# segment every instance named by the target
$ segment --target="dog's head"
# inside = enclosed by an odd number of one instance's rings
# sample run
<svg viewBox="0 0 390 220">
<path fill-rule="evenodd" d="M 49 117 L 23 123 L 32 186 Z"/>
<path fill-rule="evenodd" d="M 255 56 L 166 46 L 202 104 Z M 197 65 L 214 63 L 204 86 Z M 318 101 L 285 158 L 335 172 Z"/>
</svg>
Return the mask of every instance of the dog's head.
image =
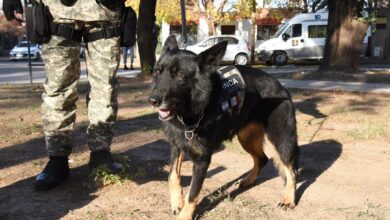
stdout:
<svg viewBox="0 0 390 220">
<path fill-rule="evenodd" d="M 189 51 L 179 49 L 175 36 L 170 36 L 166 41 L 160 58 L 157 62 L 154 68 L 152 93 L 149 99 L 149 103 L 154 107 L 158 109 L 160 120 L 167 121 L 171 119 L 176 115 L 185 116 L 189 116 L 198 114 L 203 111 L 208 103 L 210 94 L 212 89 L 211 76 L 216 73 L 217 68 L 225 53 L 227 42 L 220 42 L 207 50 L 197 55 Z"/>
</svg>

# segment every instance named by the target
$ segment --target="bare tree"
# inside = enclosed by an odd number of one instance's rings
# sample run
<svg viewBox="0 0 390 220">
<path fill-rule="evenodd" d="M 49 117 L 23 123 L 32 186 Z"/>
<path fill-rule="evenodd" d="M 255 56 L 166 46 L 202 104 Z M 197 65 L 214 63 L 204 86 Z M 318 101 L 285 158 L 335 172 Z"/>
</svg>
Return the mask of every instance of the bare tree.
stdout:
<svg viewBox="0 0 390 220">
<path fill-rule="evenodd" d="M 228 1 L 229 0 L 221 0 L 219 4 L 220 5 L 216 5 L 214 0 L 200 0 L 202 1 L 196 0 L 191 0 L 194 5 L 195 6 L 197 11 L 205 18 L 208 25 L 209 31 L 209 35 L 215 35 L 216 33 L 215 25 L 218 23 L 218 18 L 222 17 L 223 11 L 224 8 Z"/>
</svg>

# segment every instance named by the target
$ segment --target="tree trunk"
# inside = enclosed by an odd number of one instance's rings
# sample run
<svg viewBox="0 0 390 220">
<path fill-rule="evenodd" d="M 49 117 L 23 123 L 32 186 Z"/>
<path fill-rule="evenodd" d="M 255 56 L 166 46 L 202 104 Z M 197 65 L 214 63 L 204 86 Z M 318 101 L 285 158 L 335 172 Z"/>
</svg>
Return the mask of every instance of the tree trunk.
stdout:
<svg viewBox="0 0 390 220">
<path fill-rule="evenodd" d="M 320 70 L 328 71 L 356 72 L 358 60 L 361 54 L 362 44 L 367 27 L 366 23 L 355 19 L 357 18 L 360 10 L 356 0 L 329 0 L 328 3 L 329 14 L 328 23 L 327 36 L 325 45 L 323 62 L 320 67 Z"/>
<path fill-rule="evenodd" d="M 304 13 L 308 13 L 308 6 L 309 8 L 307 0 L 303 0 L 303 4 L 302 11 L 300 12 Z"/>
<path fill-rule="evenodd" d="M 387 14 L 387 19 L 386 30 L 386 34 L 384 50 L 384 57 L 386 60 L 390 60 L 390 3 L 388 3 Z"/>
<path fill-rule="evenodd" d="M 209 30 L 209 36 L 215 36 L 216 34 L 216 30 L 214 22 L 214 19 L 209 17 L 209 15 L 205 15 L 208 17 L 206 17 Z"/>
<path fill-rule="evenodd" d="M 139 51 L 140 60 L 142 73 L 141 72 L 141 77 L 151 74 L 156 60 L 155 55 L 155 51 L 157 43 L 157 39 L 158 35 L 157 30 L 155 23 L 156 18 L 155 15 L 156 4 L 157 0 L 141 0 L 139 7 L 139 16 L 137 26 L 137 39 Z"/>
<path fill-rule="evenodd" d="M 250 41 L 251 49 L 251 53 L 250 62 L 253 66 L 255 63 L 255 46 L 256 40 L 255 38 L 256 22 L 255 16 L 256 12 L 256 0 L 252 0 L 252 17 L 251 22 L 252 20 L 251 27 L 251 43 Z"/>
</svg>

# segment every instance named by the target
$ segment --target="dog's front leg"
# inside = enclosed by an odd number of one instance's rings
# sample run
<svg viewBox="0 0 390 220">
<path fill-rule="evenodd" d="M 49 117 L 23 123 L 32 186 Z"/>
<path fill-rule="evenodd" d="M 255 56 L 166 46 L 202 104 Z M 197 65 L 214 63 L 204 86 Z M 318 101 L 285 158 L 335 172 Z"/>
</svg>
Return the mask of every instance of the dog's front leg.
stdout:
<svg viewBox="0 0 390 220">
<path fill-rule="evenodd" d="M 188 220 L 192 219 L 192 217 L 195 211 L 198 199 L 199 194 L 206 176 L 207 170 L 210 163 L 211 155 L 207 156 L 207 157 L 195 160 L 193 162 L 192 178 L 189 191 L 185 199 L 184 207 L 183 208 L 178 217 L 178 219 L 183 220 Z"/>
<path fill-rule="evenodd" d="M 170 194 L 171 209 L 174 214 L 179 214 L 184 204 L 183 199 L 182 192 L 182 188 L 180 182 L 180 171 L 183 159 L 184 159 L 184 153 L 177 147 L 173 147 L 171 151 L 170 168 L 169 178 L 168 178 Z"/>
</svg>

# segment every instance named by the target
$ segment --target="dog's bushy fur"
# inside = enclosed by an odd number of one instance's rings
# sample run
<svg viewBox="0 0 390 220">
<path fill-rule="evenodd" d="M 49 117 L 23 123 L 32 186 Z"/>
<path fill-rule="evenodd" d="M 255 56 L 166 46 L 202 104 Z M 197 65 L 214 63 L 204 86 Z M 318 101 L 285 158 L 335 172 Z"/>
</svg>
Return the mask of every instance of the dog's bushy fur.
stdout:
<svg viewBox="0 0 390 220">
<path fill-rule="evenodd" d="M 233 117 L 227 112 L 217 119 L 217 109 L 221 108 L 219 101 L 221 93 L 220 79 L 217 73 L 218 65 L 226 50 L 227 42 L 219 43 L 198 55 L 191 52 L 179 49 L 175 37 L 171 35 L 165 43 L 162 54 L 155 66 L 153 87 L 149 102 L 159 110 L 159 115 L 165 126 L 165 133 L 172 147 L 169 181 L 171 196 L 171 205 L 173 212 L 179 214 L 179 218 L 187 219 L 191 217 L 195 210 L 197 199 L 211 159 L 212 152 L 221 145 L 222 141 L 233 138 L 236 134 L 243 148 L 254 157 L 254 167 L 244 179 L 240 182 L 240 186 L 245 186 L 253 183 L 262 168 L 267 162 L 269 158 L 273 158 L 277 165 L 282 176 L 286 176 L 287 186 L 287 192 L 280 205 L 285 208 L 293 208 L 295 204 L 295 182 L 299 151 L 297 144 L 295 110 L 289 93 L 277 80 L 260 70 L 245 66 L 235 66 L 243 76 L 246 85 L 245 98 L 241 109 L 238 115 Z M 183 201 L 180 184 L 180 166 L 185 153 L 194 163 L 191 186 L 185 201 Z M 192 130 L 194 135 L 192 139 L 185 136 L 185 130 Z M 270 143 L 268 150 L 265 143 Z M 198 127 L 191 125 L 195 125 L 199 123 Z M 226 162 L 230 161 L 226 157 Z"/>
</svg>

